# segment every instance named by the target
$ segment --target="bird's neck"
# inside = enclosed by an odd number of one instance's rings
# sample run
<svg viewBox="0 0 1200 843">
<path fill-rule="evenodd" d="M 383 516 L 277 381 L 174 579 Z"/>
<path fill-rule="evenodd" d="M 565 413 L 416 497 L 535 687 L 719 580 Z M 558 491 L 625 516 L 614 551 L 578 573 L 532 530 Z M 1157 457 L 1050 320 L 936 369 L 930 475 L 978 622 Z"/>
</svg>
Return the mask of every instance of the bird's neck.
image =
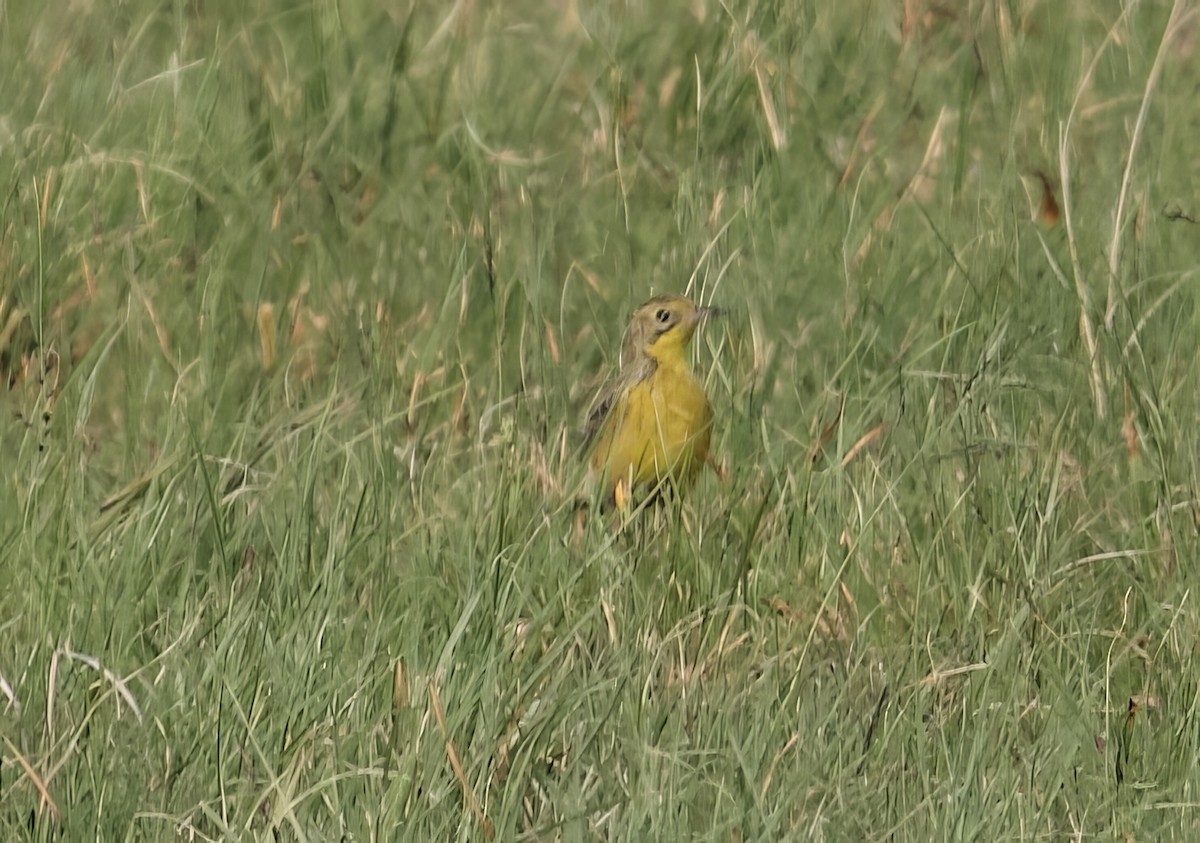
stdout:
<svg viewBox="0 0 1200 843">
<path fill-rule="evenodd" d="M 688 371 L 689 368 L 682 348 L 676 347 L 662 349 L 653 349 L 648 352 L 647 356 L 653 360 L 659 369 L 674 371 Z"/>
</svg>

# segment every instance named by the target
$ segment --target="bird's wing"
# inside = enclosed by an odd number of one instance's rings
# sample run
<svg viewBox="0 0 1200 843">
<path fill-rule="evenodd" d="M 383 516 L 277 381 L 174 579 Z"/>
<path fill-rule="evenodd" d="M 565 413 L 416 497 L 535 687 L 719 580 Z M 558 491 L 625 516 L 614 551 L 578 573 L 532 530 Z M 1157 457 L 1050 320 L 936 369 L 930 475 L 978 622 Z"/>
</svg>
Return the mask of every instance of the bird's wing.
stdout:
<svg viewBox="0 0 1200 843">
<path fill-rule="evenodd" d="M 653 360 L 648 359 L 625 367 L 618 377 L 613 379 L 601 392 L 589 410 L 582 434 L 582 445 L 584 452 L 589 449 L 604 426 L 611 416 L 622 395 L 629 389 L 652 374 L 656 365 Z"/>
<path fill-rule="evenodd" d="M 600 394 L 589 410 L 582 432 L 582 446 L 585 452 L 590 448 L 597 435 L 610 415 L 621 391 L 621 382 L 619 378 L 608 384 Z"/>
</svg>

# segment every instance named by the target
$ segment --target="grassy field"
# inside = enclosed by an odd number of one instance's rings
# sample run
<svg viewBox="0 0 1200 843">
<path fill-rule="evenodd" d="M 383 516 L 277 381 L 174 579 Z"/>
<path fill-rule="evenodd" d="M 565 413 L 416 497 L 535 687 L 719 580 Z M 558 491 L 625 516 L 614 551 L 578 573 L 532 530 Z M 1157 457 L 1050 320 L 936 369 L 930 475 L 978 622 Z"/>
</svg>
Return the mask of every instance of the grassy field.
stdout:
<svg viewBox="0 0 1200 843">
<path fill-rule="evenodd" d="M 0 838 L 7 840 L 1194 840 L 1200 833 L 1200 612 L 1197 606 L 1200 226 L 1200 13 L 1192 3 L 1022 0 L 728 3 L 167 2 L 0 3 L 0 581 Z M 576 507 L 586 489 L 577 433 L 590 400 L 613 369 L 628 312 L 654 292 L 683 292 L 731 310 L 693 349 L 717 411 L 714 447 L 729 476 L 708 472 L 682 504 L 646 512 L 625 527 Z"/>
</svg>

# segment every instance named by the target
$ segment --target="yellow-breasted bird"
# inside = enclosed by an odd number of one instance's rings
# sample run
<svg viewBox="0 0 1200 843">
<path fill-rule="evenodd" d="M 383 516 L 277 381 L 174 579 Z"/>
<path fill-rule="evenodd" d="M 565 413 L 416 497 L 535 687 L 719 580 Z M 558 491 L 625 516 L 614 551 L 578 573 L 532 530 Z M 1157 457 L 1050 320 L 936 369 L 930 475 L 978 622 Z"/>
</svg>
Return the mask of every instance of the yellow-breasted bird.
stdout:
<svg viewBox="0 0 1200 843">
<path fill-rule="evenodd" d="M 620 374 L 605 388 L 589 412 L 584 431 L 584 448 L 591 446 L 590 464 L 606 499 L 626 510 L 635 489 L 668 485 L 680 490 L 690 485 L 707 459 L 712 427 L 712 410 L 702 385 L 691 372 L 685 356 L 689 342 L 701 320 L 720 311 L 698 307 L 685 297 L 665 295 L 652 298 L 634 312 L 623 344 Z"/>
</svg>

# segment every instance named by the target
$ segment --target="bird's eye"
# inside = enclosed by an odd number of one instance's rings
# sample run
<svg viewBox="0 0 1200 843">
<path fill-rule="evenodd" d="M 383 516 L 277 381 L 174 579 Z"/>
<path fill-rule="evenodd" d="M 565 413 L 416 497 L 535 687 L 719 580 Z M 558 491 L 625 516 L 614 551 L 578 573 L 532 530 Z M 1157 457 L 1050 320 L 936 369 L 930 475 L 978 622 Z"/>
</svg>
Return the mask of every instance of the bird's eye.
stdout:
<svg viewBox="0 0 1200 843">
<path fill-rule="evenodd" d="M 666 309 L 659 309 L 655 315 L 659 323 L 665 324 L 670 320 L 671 316 L 670 311 Z"/>
</svg>

